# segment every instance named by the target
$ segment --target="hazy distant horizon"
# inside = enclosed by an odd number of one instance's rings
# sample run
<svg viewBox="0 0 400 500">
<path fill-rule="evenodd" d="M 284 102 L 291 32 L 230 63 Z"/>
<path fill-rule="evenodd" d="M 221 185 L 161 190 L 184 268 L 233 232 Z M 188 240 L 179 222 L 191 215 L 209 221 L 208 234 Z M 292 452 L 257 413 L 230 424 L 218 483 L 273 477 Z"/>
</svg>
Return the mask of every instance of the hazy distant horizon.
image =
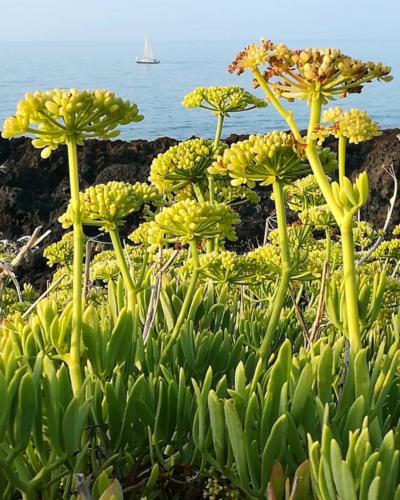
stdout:
<svg viewBox="0 0 400 500">
<path fill-rule="evenodd" d="M 113 0 L 112 5 L 109 0 L 66 0 L 56 3 L 52 0 L 13 0 L 0 0 L 0 10 L 3 22 L 0 34 L 0 41 L 22 41 L 26 42 L 41 41 L 140 41 L 146 33 L 153 41 L 257 40 L 261 36 L 279 40 L 302 39 L 398 39 L 400 12 L 400 3 L 396 0 L 351 0 L 338 0 L 325 6 L 318 0 L 288 0 L 284 3 L 275 3 L 262 0 L 204 0 L 200 2 L 188 0 Z"/>
</svg>

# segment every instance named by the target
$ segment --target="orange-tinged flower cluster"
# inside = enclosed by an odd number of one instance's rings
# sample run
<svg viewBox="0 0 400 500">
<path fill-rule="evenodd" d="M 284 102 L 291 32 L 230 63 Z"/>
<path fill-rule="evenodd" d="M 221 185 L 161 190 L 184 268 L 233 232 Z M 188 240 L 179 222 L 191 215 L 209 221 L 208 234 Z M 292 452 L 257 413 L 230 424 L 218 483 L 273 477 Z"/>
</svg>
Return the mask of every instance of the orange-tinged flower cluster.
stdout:
<svg viewBox="0 0 400 500">
<path fill-rule="evenodd" d="M 375 80 L 391 81 L 390 67 L 377 63 L 360 61 L 344 54 L 339 49 L 327 48 L 323 49 L 311 48 L 293 50 L 282 44 L 276 46 L 273 42 L 261 39 L 261 46 L 251 45 L 239 53 L 229 68 L 230 71 L 240 74 L 247 70 L 254 72 L 260 67 L 264 80 L 269 83 L 277 96 L 285 98 L 289 100 L 300 99 L 309 101 L 318 95 L 324 103 L 337 97 L 344 97 L 350 93 L 360 93 L 365 83 Z M 255 86 L 259 85 L 256 80 Z"/>
</svg>

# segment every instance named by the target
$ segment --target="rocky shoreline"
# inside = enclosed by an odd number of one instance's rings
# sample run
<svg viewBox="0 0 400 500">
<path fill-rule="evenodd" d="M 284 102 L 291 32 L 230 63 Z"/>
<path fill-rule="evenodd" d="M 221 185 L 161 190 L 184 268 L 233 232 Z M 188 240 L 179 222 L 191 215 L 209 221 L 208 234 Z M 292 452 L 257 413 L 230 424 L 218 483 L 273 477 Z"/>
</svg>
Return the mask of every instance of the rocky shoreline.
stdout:
<svg viewBox="0 0 400 500">
<path fill-rule="evenodd" d="M 7 140 L 0 138 L 0 230 L 1 238 L 14 240 L 30 234 L 38 226 L 51 230 L 51 236 L 45 240 L 46 245 L 59 239 L 63 232 L 57 218 L 65 211 L 69 197 L 67 156 L 65 148 L 61 148 L 45 160 L 40 157 L 40 151 L 33 148 L 29 138 Z M 79 151 L 81 185 L 82 189 L 90 185 L 116 180 L 129 182 L 146 181 L 153 158 L 179 142 L 173 138 L 163 137 L 153 141 L 137 140 L 126 142 L 121 140 L 111 141 L 89 140 Z M 352 176 L 363 170 L 368 172 L 370 183 L 370 200 L 363 212 L 364 217 L 378 228 L 382 227 L 385 219 L 389 200 L 393 193 L 393 182 L 384 170 L 392 166 L 400 181 L 400 129 L 384 130 L 382 135 L 362 144 L 349 146 L 347 166 Z M 265 219 L 270 213 L 271 207 L 266 190 L 259 190 L 263 202 L 258 206 L 240 206 L 242 223 L 238 231 L 239 240 L 238 244 L 243 247 L 256 245 L 263 237 Z M 31 255 L 19 270 L 19 278 L 23 281 L 30 281 L 40 288 L 44 288 L 49 272 L 40 248 Z M 392 219 L 392 225 L 400 223 L 400 194 L 397 199 Z M 247 137 L 232 134 L 226 141 L 231 144 Z M 131 227 L 138 223 L 136 216 L 129 221 Z M 337 145 L 333 140 L 330 145 L 334 151 Z"/>
</svg>

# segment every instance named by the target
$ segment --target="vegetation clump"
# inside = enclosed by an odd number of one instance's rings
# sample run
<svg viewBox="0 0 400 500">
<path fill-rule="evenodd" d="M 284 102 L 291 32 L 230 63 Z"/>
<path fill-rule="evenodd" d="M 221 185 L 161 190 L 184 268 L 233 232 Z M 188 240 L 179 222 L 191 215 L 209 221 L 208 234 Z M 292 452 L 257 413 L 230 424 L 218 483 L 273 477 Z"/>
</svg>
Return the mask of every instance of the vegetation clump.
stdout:
<svg viewBox="0 0 400 500">
<path fill-rule="evenodd" d="M 240 52 L 229 69 L 234 73 L 250 72 L 265 95 L 263 100 L 237 86 L 197 88 L 184 97 L 183 106 L 208 110 L 216 117 L 215 137 L 186 140 L 154 159 L 148 183 L 108 182 L 80 191 L 77 148 L 90 138 L 114 138 L 122 125 L 142 120 L 137 107 L 107 91 L 54 90 L 26 95 L 3 127 L 4 138 L 29 133 L 45 158 L 64 144 L 68 148 L 71 200 L 60 221 L 69 232 L 43 252 L 50 266 L 57 266 L 46 294 L 39 298 L 27 284 L 22 292 L 7 266 L 9 256 L 3 254 L 0 286 L 2 323 L 0 329 L 0 486 L 3 500 L 63 499 L 216 498 L 348 500 L 400 499 L 399 403 L 400 397 L 400 319 L 399 226 L 388 237 L 386 228 L 375 228 L 361 219 L 360 211 L 369 200 L 368 175 L 364 172 L 351 181 L 346 174 L 346 145 L 371 139 L 381 132 L 364 110 L 322 109 L 329 101 L 362 91 L 365 85 L 375 80 L 390 81 L 390 68 L 379 64 L 359 62 L 335 49 L 293 49 L 264 40 Z M 255 108 L 276 109 L 290 130 L 252 136 L 228 147 L 222 140 L 224 120 Z M 233 245 L 240 222 L 237 205 L 246 203 L 259 204 L 258 185 L 271 197 L 275 210 L 266 222 L 264 244 L 238 253 Z M 303 135 L 287 102 L 305 100 L 310 110 L 308 131 Z M 322 145 L 331 134 L 338 142 L 337 154 Z M 138 213 L 139 227 L 127 228 L 131 213 Z M 126 244 L 120 232 L 126 228 L 131 244 Z M 90 225 L 91 237 L 83 234 Z"/>
</svg>

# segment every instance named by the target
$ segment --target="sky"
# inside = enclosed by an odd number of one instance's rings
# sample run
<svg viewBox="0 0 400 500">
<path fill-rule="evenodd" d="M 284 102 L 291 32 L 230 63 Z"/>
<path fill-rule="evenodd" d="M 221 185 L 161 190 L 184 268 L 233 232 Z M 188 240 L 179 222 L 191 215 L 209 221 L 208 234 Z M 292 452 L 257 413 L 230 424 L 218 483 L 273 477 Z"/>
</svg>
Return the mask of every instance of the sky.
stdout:
<svg viewBox="0 0 400 500">
<path fill-rule="evenodd" d="M 254 40 L 262 36 L 273 39 L 358 39 L 399 38 L 400 0 L 204 0 L 0 0 L 0 41 L 107 41 L 142 40 L 146 33 L 154 41 L 179 40 Z"/>
</svg>

